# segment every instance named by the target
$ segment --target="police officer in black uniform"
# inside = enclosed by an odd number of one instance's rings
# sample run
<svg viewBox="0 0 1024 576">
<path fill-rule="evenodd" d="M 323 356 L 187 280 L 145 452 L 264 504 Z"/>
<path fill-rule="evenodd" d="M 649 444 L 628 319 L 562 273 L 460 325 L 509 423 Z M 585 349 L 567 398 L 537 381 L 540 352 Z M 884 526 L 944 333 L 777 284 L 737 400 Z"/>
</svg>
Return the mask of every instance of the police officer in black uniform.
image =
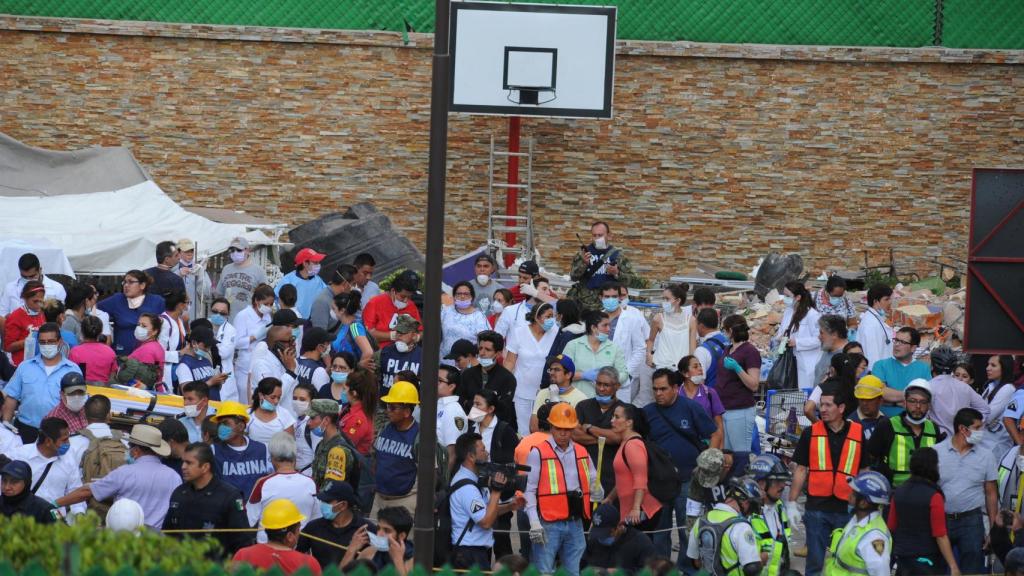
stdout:
<svg viewBox="0 0 1024 576">
<path fill-rule="evenodd" d="M 58 518 L 56 509 L 44 499 L 37 496 L 31 492 L 32 478 L 32 472 L 30 466 L 24 461 L 16 460 L 8 463 L 0 471 L 0 477 L 2 477 L 2 496 L 0 496 L 0 515 L 7 517 L 17 515 L 24 515 L 34 518 L 37 523 L 44 524 L 54 523 Z"/>
<path fill-rule="evenodd" d="M 169 509 L 162 526 L 163 530 L 184 530 L 246 529 L 250 527 L 244 508 L 244 498 L 240 490 L 214 476 L 214 459 L 212 451 L 208 445 L 201 443 L 192 443 L 186 449 L 183 457 L 182 476 L 185 481 L 171 495 Z M 220 542 L 224 556 L 231 557 L 238 549 L 252 544 L 255 535 L 255 531 L 214 533 L 214 537 Z M 196 533 L 196 537 L 204 537 L 203 533 Z"/>
</svg>

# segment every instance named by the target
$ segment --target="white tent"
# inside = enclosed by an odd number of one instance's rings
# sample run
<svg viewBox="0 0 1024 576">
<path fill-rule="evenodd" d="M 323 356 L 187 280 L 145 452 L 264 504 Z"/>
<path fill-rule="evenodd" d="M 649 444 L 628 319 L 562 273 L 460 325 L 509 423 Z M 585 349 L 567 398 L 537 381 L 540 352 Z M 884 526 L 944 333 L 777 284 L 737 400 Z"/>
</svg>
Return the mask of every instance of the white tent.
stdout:
<svg viewBox="0 0 1024 576">
<path fill-rule="evenodd" d="M 155 245 L 161 241 L 188 237 L 195 241 L 199 258 L 226 251 L 233 236 L 244 236 L 254 245 L 275 243 L 261 231 L 251 230 L 246 225 L 218 223 L 186 210 L 169 198 L 138 164 L 127 150 L 120 148 L 98 148 L 69 152 L 55 152 L 29 147 L 0 133 L 0 236 L 12 239 L 45 238 L 64 252 L 76 273 L 116 276 L 134 268 L 143 269 L 154 265 Z"/>
</svg>

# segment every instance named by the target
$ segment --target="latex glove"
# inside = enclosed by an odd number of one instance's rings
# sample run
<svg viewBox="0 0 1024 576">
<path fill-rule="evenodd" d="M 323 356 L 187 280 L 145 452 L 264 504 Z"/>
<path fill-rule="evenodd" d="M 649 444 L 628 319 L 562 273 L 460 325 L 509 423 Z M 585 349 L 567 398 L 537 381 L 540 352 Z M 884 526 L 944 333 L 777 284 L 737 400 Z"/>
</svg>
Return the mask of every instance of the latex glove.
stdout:
<svg viewBox="0 0 1024 576">
<path fill-rule="evenodd" d="M 802 514 L 796 502 L 791 501 L 787 501 L 785 505 L 789 523 L 790 526 L 796 525 L 802 523 Z"/>
<path fill-rule="evenodd" d="M 583 372 L 582 377 L 583 380 L 596 381 L 597 376 L 598 372 L 598 369 L 591 369 Z"/>
<path fill-rule="evenodd" d="M 520 285 L 521 294 L 525 295 L 529 297 L 534 297 L 538 294 L 537 289 L 533 284 L 528 282 Z"/>
<path fill-rule="evenodd" d="M 531 521 L 530 526 L 529 536 L 532 543 L 544 546 L 547 542 L 546 533 L 542 525 Z"/>
<path fill-rule="evenodd" d="M 726 357 L 723 364 L 726 369 L 731 370 L 739 374 L 743 373 L 743 369 L 741 366 L 734 358 L 730 357 Z"/>
<path fill-rule="evenodd" d="M 602 502 L 605 498 L 605 492 L 602 485 L 596 484 L 591 487 L 591 502 Z"/>
</svg>

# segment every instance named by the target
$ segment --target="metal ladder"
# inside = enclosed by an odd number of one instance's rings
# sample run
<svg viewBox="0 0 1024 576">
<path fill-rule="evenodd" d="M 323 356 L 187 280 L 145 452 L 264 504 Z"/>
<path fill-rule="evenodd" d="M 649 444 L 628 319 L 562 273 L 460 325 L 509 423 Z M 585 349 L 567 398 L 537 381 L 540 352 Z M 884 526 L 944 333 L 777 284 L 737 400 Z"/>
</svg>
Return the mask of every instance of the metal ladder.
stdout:
<svg viewBox="0 0 1024 576">
<path fill-rule="evenodd" d="M 532 215 L 532 155 L 534 142 L 532 138 L 527 138 L 526 152 L 496 151 L 494 134 L 490 140 L 488 199 L 488 245 L 505 253 L 511 253 L 531 259 L 534 253 Z M 521 180 L 518 185 L 495 181 L 495 158 L 506 159 L 510 157 L 525 158 L 526 170 L 525 181 Z M 517 216 L 506 215 L 503 201 L 498 208 L 501 213 L 496 213 L 495 197 L 499 190 L 504 190 L 506 195 L 511 188 L 519 191 Z M 517 245 L 510 247 L 505 245 L 504 233 L 517 233 Z M 505 197 L 497 199 L 504 201 Z"/>
</svg>

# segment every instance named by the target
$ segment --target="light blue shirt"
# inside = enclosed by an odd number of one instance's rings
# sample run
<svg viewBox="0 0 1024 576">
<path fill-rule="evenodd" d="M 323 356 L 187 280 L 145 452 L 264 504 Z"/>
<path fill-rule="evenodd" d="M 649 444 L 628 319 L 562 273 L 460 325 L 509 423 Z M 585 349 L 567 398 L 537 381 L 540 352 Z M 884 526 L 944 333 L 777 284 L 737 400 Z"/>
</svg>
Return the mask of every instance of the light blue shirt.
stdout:
<svg viewBox="0 0 1024 576">
<path fill-rule="evenodd" d="M 920 378 L 926 380 L 930 380 L 932 376 L 929 366 L 921 361 L 915 360 L 906 365 L 892 357 L 875 362 L 870 372 L 884 382 L 887 387 L 903 392 L 910 381 Z M 893 416 L 902 413 L 903 408 L 896 406 L 882 406 L 882 412 L 887 416 Z"/>
<path fill-rule="evenodd" d="M 82 373 L 79 367 L 63 356 L 49 376 L 42 358 L 37 356 L 21 363 L 3 391 L 5 395 L 19 401 L 17 420 L 34 428 L 38 428 L 43 418 L 60 403 L 60 383 L 63 376 L 70 372 Z"/>
<path fill-rule="evenodd" d="M 470 518 L 474 523 L 471 529 L 466 532 L 459 546 L 476 546 L 493 547 L 494 543 L 493 530 L 481 528 L 479 524 L 486 515 L 487 504 L 490 498 L 489 489 L 469 485 L 461 487 L 451 495 L 450 503 L 452 523 L 451 542 L 454 547 Z M 476 473 L 461 465 L 451 481 L 452 485 L 463 479 L 478 480 Z"/>
<path fill-rule="evenodd" d="M 295 307 L 302 318 L 308 318 L 313 304 L 317 297 L 328 285 L 317 274 L 307 279 L 300 277 L 297 270 L 293 270 L 282 278 L 277 284 L 275 288 L 275 293 L 279 296 L 281 287 L 287 284 L 290 284 L 296 287 L 297 295 L 297 301 Z"/>
<path fill-rule="evenodd" d="M 171 468 L 163 464 L 157 456 L 146 455 L 139 458 L 135 463 L 118 467 L 102 478 L 93 481 L 90 485 L 93 497 L 99 500 L 128 498 L 137 502 L 142 507 L 145 525 L 155 530 L 160 530 L 169 507 L 171 494 L 182 482 L 181 477 Z"/>
<path fill-rule="evenodd" d="M 182 417 L 180 421 L 186 429 L 190 443 L 198 442 L 202 442 L 201 424 L 197 423 L 194 418 L 186 417 Z"/>
</svg>

